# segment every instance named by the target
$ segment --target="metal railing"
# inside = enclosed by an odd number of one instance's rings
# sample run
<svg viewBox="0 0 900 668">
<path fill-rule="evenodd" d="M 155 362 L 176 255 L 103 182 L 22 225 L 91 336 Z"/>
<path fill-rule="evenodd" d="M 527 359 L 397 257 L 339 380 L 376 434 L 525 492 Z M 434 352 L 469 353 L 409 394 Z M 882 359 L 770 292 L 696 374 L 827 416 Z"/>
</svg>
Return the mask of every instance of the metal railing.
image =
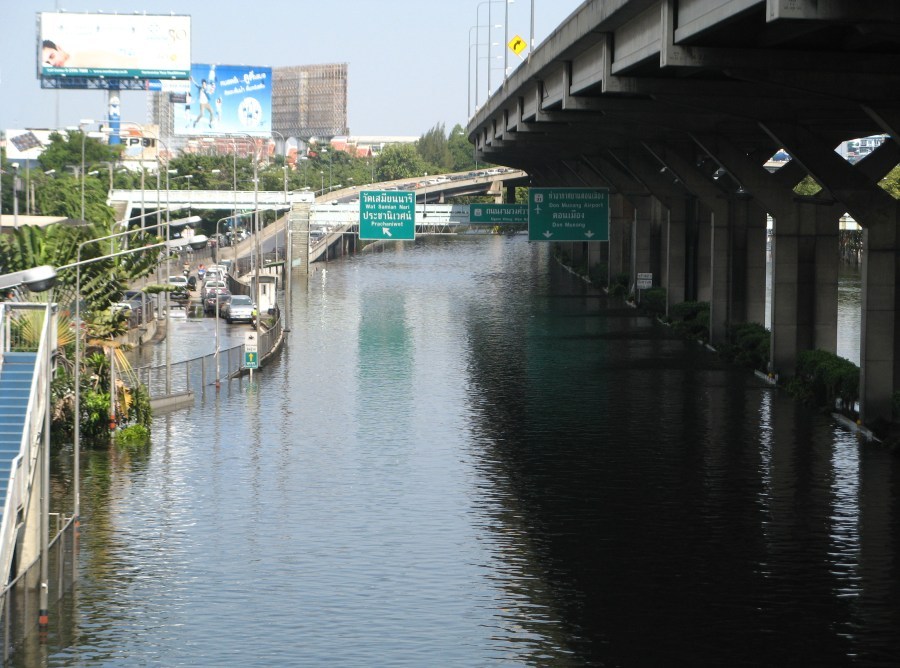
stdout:
<svg viewBox="0 0 900 668">
<path fill-rule="evenodd" d="M 19 571 L 18 575 L 0 592 L 0 655 L 5 662 L 16 652 L 41 642 L 40 634 L 36 633 L 39 623 L 41 567 L 41 555 Z M 48 553 L 48 600 L 57 608 L 60 600 L 77 579 L 76 547 L 77 539 L 77 527 L 73 517 L 50 513 L 55 520 L 54 538 L 49 542 Z M 58 616 L 58 610 L 51 610 L 51 616 Z"/>
<path fill-rule="evenodd" d="M 148 365 L 134 368 L 134 378 L 148 389 L 151 400 L 166 397 L 167 371 L 170 375 L 170 395 L 201 390 L 215 383 L 216 379 L 227 380 L 241 375 L 244 371 L 244 344 L 219 351 L 218 370 L 217 374 L 215 353 L 211 353 L 167 365 Z M 258 345 L 259 358 L 261 367 L 280 345 L 283 334 L 283 325 L 280 311 L 276 311 L 271 326 L 262 328 Z"/>
<path fill-rule="evenodd" d="M 56 329 L 55 304 L 0 303 L 0 350 L 4 355 L 12 350 L 37 352 L 18 454 L 11 462 L 8 484 L 0 529 L 0 571 L 5 579 L 11 568 L 15 547 L 19 509 L 27 507 L 38 460 L 41 453 L 45 422 L 45 411 L 49 410 L 47 401 L 52 374 L 49 351 L 56 348 Z M 40 332 L 39 341 L 33 341 L 25 334 L 29 329 Z M 35 324 L 42 314 L 43 320 L 38 331 Z M 12 327 L 13 318 L 19 320 L 18 327 Z"/>
</svg>

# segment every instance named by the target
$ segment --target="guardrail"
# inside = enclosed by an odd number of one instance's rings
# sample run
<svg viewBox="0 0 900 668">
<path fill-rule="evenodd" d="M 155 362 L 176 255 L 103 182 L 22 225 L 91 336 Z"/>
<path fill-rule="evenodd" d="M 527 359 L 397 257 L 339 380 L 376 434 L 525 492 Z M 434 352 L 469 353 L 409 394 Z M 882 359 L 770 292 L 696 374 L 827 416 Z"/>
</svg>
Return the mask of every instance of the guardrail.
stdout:
<svg viewBox="0 0 900 668">
<path fill-rule="evenodd" d="M 216 380 L 229 380 L 244 373 L 244 344 L 219 351 L 218 370 L 215 352 L 166 365 L 147 365 L 135 368 L 134 378 L 148 389 L 151 400 L 160 399 L 173 395 L 193 392 L 198 390 L 202 392 L 207 387 L 215 384 Z M 283 324 L 280 312 L 278 310 L 270 327 L 262 328 L 258 343 L 258 350 L 261 369 L 281 344 L 283 333 Z"/>
<path fill-rule="evenodd" d="M 27 507 L 34 477 L 37 473 L 38 458 L 41 453 L 50 383 L 52 374 L 49 352 L 56 349 L 55 304 L 5 303 L 0 305 L 0 351 L 5 354 L 14 349 L 37 353 L 18 454 L 11 463 L 2 521 L 0 521 L 0 572 L 5 580 L 11 568 L 15 546 L 19 509 Z M 15 341 L 14 332 L 22 333 L 29 329 L 40 331 L 40 337 L 36 346 L 21 336 Z M 39 318 L 43 310 L 43 322 L 38 330 L 32 322 L 30 327 L 24 320 L 33 314 Z M 20 327 L 13 329 L 12 318 L 20 319 Z"/>
</svg>

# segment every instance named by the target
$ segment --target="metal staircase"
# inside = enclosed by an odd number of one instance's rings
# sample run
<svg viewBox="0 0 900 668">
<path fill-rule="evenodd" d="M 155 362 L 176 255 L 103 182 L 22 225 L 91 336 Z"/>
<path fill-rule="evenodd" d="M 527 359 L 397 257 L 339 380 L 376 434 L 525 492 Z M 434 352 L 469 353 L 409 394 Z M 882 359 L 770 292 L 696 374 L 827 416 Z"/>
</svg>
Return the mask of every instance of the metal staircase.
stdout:
<svg viewBox="0 0 900 668">
<path fill-rule="evenodd" d="M 16 303 L 0 303 L 0 491 L 4 502 L 0 519 L 0 586 L 5 586 L 13 569 L 13 558 L 31 560 L 38 554 L 41 523 L 33 499 L 41 490 L 41 455 L 46 453 L 49 443 L 45 427 L 52 373 L 51 354 L 56 348 L 56 305 Z"/>
</svg>

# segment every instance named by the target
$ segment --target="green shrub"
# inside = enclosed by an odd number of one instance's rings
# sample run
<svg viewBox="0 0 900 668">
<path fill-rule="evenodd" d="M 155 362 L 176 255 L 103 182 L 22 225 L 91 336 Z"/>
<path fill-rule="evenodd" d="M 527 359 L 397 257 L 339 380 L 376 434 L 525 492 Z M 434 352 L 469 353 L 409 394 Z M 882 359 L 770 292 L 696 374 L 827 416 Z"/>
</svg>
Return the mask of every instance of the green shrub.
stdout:
<svg viewBox="0 0 900 668">
<path fill-rule="evenodd" d="M 624 285 L 618 283 L 614 283 L 609 289 L 609 295 L 620 298 L 626 298 L 628 295 L 628 288 Z"/>
<path fill-rule="evenodd" d="M 789 387 L 798 399 L 829 410 L 834 409 L 836 400 L 840 400 L 845 413 L 852 413 L 852 407 L 859 398 L 859 367 L 851 362 L 832 353 L 820 350 L 801 351 L 798 356 L 795 377 Z"/>
<path fill-rule="evenodd" d="M 687 337 L 701 340 L 706 342 L 709 338 L 709 329 L 710 315 L 708 302 L 684 302 L 671 306 L 669 313 L 673 328 Z"/>
<path fill-rule="evenodd" d="M 721 347 L 719 351 L 723 358 L 734 363 L 764 372 L 768 370 L 770 351 L 770 332 L 763 326 L 757 323 L 741 323 L 730 328 L 728 335 L 728 341 Z"/>
<path fill-rule="evenodd" d="M 652 314 L 660 316 L 665 315 L 666 309 L 666 299 L 667 293 L 665 288 L 659 287 L 656 287 L 641 291 L 640 304 L 643 309 Z"/>
<path fill-rule="evenodd" d="M 118 446 L 126 448 L 138 448 L 148 444 L 150 439 L 150 432 L 148 428 L 142 425 L 134 424 L 125 427 L 115 432 L 114 440 Z"/>
<path fill-rule="evenodd" d="M 608 282 L 608 265 L 605 263 L 599 263 L 592 266 L 589 270 L 589 278 L 591 283 L 602 286 L 607 286 Z"/>
</svg>

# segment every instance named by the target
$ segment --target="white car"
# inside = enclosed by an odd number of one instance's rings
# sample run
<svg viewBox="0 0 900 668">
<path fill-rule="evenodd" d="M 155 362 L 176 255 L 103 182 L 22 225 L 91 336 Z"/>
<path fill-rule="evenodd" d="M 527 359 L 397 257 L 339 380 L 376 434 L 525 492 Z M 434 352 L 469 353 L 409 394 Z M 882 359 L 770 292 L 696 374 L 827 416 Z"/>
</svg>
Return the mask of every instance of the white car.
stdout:
<svg viewBox="0 0 900 668">
<path fill-rule="evenodd" d="M 186 289 L 188 288 L 188 280 L 186 276 L 180 275 L 172 275 L 174 276 L 169 276 L 168 281 L 169 284 Z"/>
<path fill-rule="evenodd" d="M 213 292 L 217 293 L 221 293 L 227 290 L 227 286 L 224 280 L 213 279 L 204 281 L 200 297 L 203 301 L 207 296 Z"/>
</svg>

